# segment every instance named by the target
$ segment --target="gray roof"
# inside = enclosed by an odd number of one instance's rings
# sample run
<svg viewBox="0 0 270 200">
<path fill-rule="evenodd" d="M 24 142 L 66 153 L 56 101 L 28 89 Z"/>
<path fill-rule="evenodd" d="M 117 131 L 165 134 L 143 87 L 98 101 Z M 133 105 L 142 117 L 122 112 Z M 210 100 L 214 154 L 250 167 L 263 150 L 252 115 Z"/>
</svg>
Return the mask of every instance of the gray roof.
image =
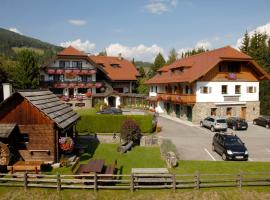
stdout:
<svg viewBox="0 0 270 200">
<path fill-rule="evenodd" d="M 0 124 L 0 138 L 8 138 L 16 126 L 16 124 Z"/>
<path fill-rule="evenodd" d="M 47 90 L 34 90 L 32 91 L 19 91 L 18 93 L 21 95 L 42 112 L 52 120 L 61 128 L 66 128 L 70 125 L 77 121 L 80 117 L 76 112 L 74 112 L 70 106 L 66 104 L 62 101 L 54 94 L 51 91 Z"/>
</svg>

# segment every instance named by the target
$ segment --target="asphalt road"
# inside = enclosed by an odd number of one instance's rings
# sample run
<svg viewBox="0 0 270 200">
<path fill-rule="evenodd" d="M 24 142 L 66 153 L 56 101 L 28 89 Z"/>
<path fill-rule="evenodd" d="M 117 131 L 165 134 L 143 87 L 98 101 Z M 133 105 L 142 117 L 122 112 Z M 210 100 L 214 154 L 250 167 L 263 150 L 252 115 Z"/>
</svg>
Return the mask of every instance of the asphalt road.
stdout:
<svg viewBox="0 0 270 200">
<path fill-rule="evenodd" d="M 163 117 L 159 117 L 159 123 L 162 127 L 162 131 L 160 134 L 161 137 L 171 139 L 176 146 L 182 160 L 199 160 L 220 161 L 222 160 L 220 155 L 212 151 L 212 140 L 214 133 L 207 129 L 199 126 L 191 126 L 169 119 Z M 270 162 L 270 129 L 269 129 L 251 124 L 250 123 L 247 131 L 234 131 L 228 128 L 228 132 L 232 132 L 238 135 L 245 144 L 249 152 L 249 161 L 265 161 Z"/>
</svg>

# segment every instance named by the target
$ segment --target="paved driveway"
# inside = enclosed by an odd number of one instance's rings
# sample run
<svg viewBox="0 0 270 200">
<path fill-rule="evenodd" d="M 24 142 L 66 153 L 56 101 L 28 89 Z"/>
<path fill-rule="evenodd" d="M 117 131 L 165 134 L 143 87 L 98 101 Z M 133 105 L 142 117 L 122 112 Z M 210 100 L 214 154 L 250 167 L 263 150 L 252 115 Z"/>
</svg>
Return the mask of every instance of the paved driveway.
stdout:
<svg viewBox="0 0 270 200">
<path fill-rule="evenodd" d="M 162 127 L 162 131 L 160 134 L 161 137 L 171 139 L 176 146 L 182 160 L 207 160 L 218 161 L 222 160 L 220 156 L 216 152 L 212 152 L 211 148 L 212 138 L 214 134 L 210 130 L 196 126 L 191 126 L 168 119 L 163 117 L 159 117 L 159 123 Z M 270 130 L 263 127 L 257 126 L 250 124 L 247 131 L 234 131 L 242 140 L 246 145 L 249 151 L 250 161 L 270 161 Z M 230 128 L 227 132 L 233 132 Z"/>
</svg>

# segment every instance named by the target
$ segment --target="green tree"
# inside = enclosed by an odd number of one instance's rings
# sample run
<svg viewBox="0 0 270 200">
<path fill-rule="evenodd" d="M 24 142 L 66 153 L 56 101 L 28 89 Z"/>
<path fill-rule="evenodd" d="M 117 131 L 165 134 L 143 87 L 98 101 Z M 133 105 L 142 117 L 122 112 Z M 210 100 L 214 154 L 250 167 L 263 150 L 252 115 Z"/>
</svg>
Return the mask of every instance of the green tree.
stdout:
<svg viewBox="0 0 270 200">
<path fill-rule="evenodd" d="M 166 64 L 168 65 L 171 64 L 177 60 L 178 55 L 175 49 L 174 48 L 170 50 L 169 56 L 168 60 Z"/>
<path fill-rule="evenodd" d="M 142 78 L 146 76 L 145 71 L 143 67 L 144 66 L 140 66 L 138 70 L 140 75 L 141 78 L 142 76 Z"/>
<path fill-rule="evenodd" d="M 38 54 L 31 50 L 29 50 L 25 49 L 25 50 L 20 51 L 17 56 L 18 63 L 17 64 L 16 69 L 13 73 L 13 77 L 12 78 L 14 82 L 14 87 L 20 89 L 34 89 L 38 87 L 39 83 L 40 72 L 39 69 L 39 58 Z"/>
<path fill-rule="evenodd" d="M 139 78 L 137 82 L 138 87 L 137 88 L 137 92 L 140 94 L 148 94 L 149 92 L 149 88 L 145 83 L 145 81 L 148 79 L 145 77 L 143 78 Z"/>
<path fill-rule="evenodd" d="M 151 67 L 148 73 L 148 75 L 150 78 L 154 76 L 157 73 L 158 69 L 159 69 L 165 65 L 166 63 L 166 62 L 162 54 L 160 52 L 156 57 L 154 61 L 154 63 Z"/>
<path fill-rule="evenodd" d="M 107 56 L 107 54 L 106 50 L 102 51 L 97 55 L 100 56 Z"/>
<path fill-rule="evenodd" d="M 242 44 L 240 48 L 241 51 L 245 53 L 248 53 L 249 51 L 250 38 L 247 32 L 246 30 L 246 32 L 243 39 Z"/>
</svg>

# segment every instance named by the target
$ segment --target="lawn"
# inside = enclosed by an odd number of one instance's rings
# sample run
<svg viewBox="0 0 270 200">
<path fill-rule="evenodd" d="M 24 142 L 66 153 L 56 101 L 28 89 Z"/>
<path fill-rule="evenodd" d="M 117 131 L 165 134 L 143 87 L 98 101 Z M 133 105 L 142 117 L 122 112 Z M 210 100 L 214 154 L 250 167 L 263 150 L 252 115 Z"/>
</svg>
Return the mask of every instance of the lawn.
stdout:
<svg viewBox="0 0 270 200">
<path fill-rule="evenodd" d="M 158 147 L 142 147 L 136 146 L 130 151 L 124 154 L 117 152 L 117 144 L 95 144 L 90 146 L 89 151 L 81 156 L 80 164 L 87 163 L 89 159 L 93 158 L 96 159 L 105 159 L 105 165 L 113 164 L 116 159 L 117 161 L 117 166 L 119 170 L 118 173 L 123 174 L 131 174 L 131 168 L 155 167 L 165 167 L 165 163 L 160 157 L 160 151 Z M 58 172 L 62 174 L 67 174 L 71 173 L 71 167 L 61 167 L 63 168 L 56 169 L 52 171 L 53 173 Z"/>
</svg>

